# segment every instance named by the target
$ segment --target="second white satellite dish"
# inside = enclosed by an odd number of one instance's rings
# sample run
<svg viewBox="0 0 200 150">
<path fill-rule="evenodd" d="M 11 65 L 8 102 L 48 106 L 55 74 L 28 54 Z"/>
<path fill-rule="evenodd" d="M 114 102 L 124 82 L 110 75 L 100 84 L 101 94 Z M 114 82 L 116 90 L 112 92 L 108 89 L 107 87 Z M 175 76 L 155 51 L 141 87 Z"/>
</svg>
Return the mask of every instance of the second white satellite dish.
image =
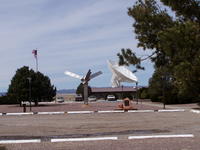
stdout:
<svg viewBox="0 0 200 150">
<path fill-rule="evenodd" d="M 75 78 L 82 80 L 81 79 L 84 77 L 77 74 L 67 71 L 63 72 L 66 73 L 64 74 L 72 77 Z"/>
</svg>

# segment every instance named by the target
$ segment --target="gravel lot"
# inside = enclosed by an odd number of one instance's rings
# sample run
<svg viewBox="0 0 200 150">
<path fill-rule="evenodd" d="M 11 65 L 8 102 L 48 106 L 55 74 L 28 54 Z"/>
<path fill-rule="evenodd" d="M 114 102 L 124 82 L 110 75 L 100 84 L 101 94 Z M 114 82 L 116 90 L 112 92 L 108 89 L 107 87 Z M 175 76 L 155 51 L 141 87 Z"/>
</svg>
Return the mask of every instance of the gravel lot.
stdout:
<svg viewBox="0 0 200 150">
<path fill-rule="evenodd" d="M 192 139 L 183 138 L 181 139 L 158 139 L 138 140 L 130 140 L 106 141 L 100 141 L 94 142 L 96 141 L 90 142 L 77 142 L 57 143 L 52 143 L 32 144 L 17 144 L 9 145 L 7 146 L 8 150 L 199 150 L 200 145 L 199 140 L 200 142 L 200 138 L 196 138 Z"/>
<path fill-rule="evenodd" d="M 0 138 L 19 136 L 22 137 L 36 137 L 55 136 L 78 137 L 87 136 L 89 133 L 92 136 L 96 134 L 105 133 L 102 135 L 120 135 L 124 133 L 125 135 L 132 134 L 139 134 L 168 133 L 166 134 L 175 133 L 182 134 L 191 133 L 199 135 L 200 131 L 200 122 L 199 115 L 188 112 L 178 112 L 174 113 L 170 112 L 169 113 L 165 112 L 161 113 L 155 112 L 150 113 L 127 113 L 87 114 L 78 114 L 56 115 L 39 115 L 17 116 L 0 116 Z M 111 133 L 114 132 L 115 134 Z"/>
<path fill-rule="evenodd" d="M 0 116 L 0 140 L 11 139 L 27 139 L 38 138 L 42 139 L 42 143 L 38 144 L 7 144 L 6 146 L 9 150 L 13 149 L 14 150 L 46 150 L 53 149 L 51 150 L 79 149 L 83 149 L 87 150 L 92 149 L 100 150 L 101 149 L 118 150 L 125 149 L 129 150 L 134 149 L 138 150 L 142 149 L 163 150 L 190 150 L 188 149 L 198 150 L 200 146 L 200 115 L 187 111 L 183 112 L 162 112 L 140 113 L 132 113 L 128 112 L 124 113 L 109 113 L 101 114 L 97 113 L 93 114 L 75 114 L 53 115 L 38 115 L 16 116 Z M 116 136 L 120 139 L 116 141 L 102 141 L 80 142 L 49 143 L 51 138 L 70 138 L 93 137 L 104 137 L 107 136 Z M 128 140 L 128 136 L 145 135 L 168 135 L 170 134 L 194 134 L 195 138 L 176 138 L 156 139 L 134 140 Z M 116 103 L 92 103 L 90 107 L 84 108 L 80 102 L 78 106 L 74 106 L 74 104 L 65 104 L 59 107 L 67 108 L 65 106 L 72 106 L 68 108 L 78 110 L 92 110 L 97 108 L 101 110 L 110 110 L 118 104 Z M 156 108 L 154 107 L 140 104 L 135 106 L 143 108 L 143 107 Z M 44 106 L 44 108 L 50 108 L 54 106 Z M 159 109 L 156 105 L 157 110 Z"/>
<path fill-rule="evenodd" d="M 83 105 L 83 102 L 63 103 L 41 103 L 40 106 L 35 107 L 35 106 L 32 107 L 32 111 L 35 112 L 44 112 L 61 111 L 68 111 L 91 110 L 95 111 L 102 110 L 113 110 L 118 108 L 118 105 L 122 103 L 123 102 L 107 102 L 101 101 L 103 102 L 93 102 L 88 104 L 90 105 L 87 106 Z M 6 112 L 4 113 L 11 112 L 23 112 L 23 107 L 21 107 L 18 105 L 0 105 L 0 113 Z M 139 103 L 137 106 L 134 101 L 133 104 L 132 102 L 134 108 L 141 110 L 152 109 L 150 110 L 160 109 L 160 105 L 156 106 L 143 104 Z M 29 112 L 29 107 L 26 108 L 27 112 Z"/>
</svg>

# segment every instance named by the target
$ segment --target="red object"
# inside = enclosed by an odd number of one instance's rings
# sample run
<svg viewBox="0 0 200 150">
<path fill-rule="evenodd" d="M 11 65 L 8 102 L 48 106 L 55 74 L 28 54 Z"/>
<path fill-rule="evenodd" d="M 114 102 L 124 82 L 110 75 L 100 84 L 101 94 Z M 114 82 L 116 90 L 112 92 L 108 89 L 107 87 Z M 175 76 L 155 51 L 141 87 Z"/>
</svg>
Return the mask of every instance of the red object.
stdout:
<svg viewBox="0 0 200 150">
<path fill-rule="evenodd" d="M 37 56 L 37 50 L 33 50 L 32 53 L 33 54 L 34 54 L 35 59 Z"/>
<path fill-rule="evenodd" d="M 123 98 L 123 103 L 118 105 L 118 109 L 127 111 L 130 110 L 137 110 L 135 109 L 134 109 L 132 105 L 131 106 L 131 102 L 129 98 L 125 98 L 124 100 Z"/>
</svg>

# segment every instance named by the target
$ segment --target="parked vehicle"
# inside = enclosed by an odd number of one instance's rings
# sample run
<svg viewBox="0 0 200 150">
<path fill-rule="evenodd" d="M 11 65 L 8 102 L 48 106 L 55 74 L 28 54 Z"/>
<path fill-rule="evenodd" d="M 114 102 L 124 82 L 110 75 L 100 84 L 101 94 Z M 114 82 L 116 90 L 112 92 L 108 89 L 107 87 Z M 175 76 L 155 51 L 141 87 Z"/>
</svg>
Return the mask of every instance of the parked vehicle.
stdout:
<svg viewBox="0 0 200 150">
<path fill-rule="evenodd" d="M 65 102 L 64 101 L 64 98 L 62 97 L 57 97 L 56 100 L 56 102 L 61 103 Z"/>
<path fill-rule="evenodd" d="M 88 97 L 88 101 L 96 101 L 97 100 L 96 96 L 94 96 L 92 95 Z"/>
<path fill-rule="evenodd" d="M 81 94 L 77 94 L 75 97 L 75 101 L 83 101 L 83 98 Z"/>
<path fill-rule="evenodd" d="M 113 95 L 108 95 L 107 98 L 108 101 L 115 101 L 116 99 L 117 98 Z"/>
</svg>

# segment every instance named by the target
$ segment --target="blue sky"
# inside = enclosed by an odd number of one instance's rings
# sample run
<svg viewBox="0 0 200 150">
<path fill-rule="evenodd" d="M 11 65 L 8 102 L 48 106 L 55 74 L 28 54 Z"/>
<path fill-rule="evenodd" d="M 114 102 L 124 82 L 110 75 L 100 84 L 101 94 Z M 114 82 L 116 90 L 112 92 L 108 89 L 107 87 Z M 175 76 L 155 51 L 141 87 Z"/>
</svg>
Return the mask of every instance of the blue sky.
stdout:
<svg viewBox="0 0 200 150">
<path fill-rule="evenodd" d="M 135 38 L 132 27 L 133 21 L 127 14 L 127 8 L 132 6 L 135 0 L 0 0 L 0 17 L 1 23 L 0 27 L 1 39 L 0 49 L 1 55 L 0 62 L 1 66 L 0 79 L 0 92 L 7 90 L 9 84 L 17 69 L 23 66 L 28 66 L 31 68 L 35 69 L 35 60 L 32 54 L 32 50 L 36 48 L 38 49 L 39 71 L 49 76 L 53 84 L 59 89 L 65 89 L 76 88 L 81 81 L 69 77 L 63 74 L 67 70 L 78 74 L 83 75 L 90 69 L 94 72 L 101 70 L 104 73 L 90 82 L 90 86 L 101 87 L 110 86 L 111 73 L 107 66 L 107 59 L 117 61 L 118 59 L 116 54 L 123 48 L 131 48 L 135 50 L 138 55 L 146 55 L 141 49 L 137 48 L 137 41 Z M 153 69 L 152 64 L 148 61 L 143 63 L 147 70 L 136 73 L 140 85 L 148 85 L 148 80 L 152 76 Z M 123 84 L 132 86 L 134 84 Z"/>
</svg>

